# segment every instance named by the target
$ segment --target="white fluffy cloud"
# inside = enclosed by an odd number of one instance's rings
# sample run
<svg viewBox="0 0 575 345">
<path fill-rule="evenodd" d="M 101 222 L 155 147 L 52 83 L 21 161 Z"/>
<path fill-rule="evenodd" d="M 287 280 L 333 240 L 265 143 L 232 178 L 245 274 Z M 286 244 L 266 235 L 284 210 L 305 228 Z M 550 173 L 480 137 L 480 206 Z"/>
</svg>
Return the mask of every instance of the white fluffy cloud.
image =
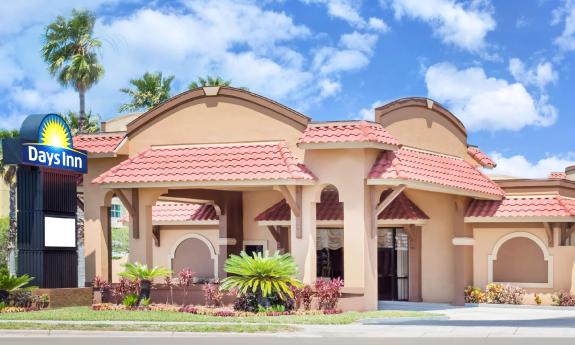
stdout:
<svg viewBox="0 0 575 345">
<path fill-rule="evenodd" d="M 375 34 L 365 34 L 357 32 L 341 35 L 338 47 L 323 47 L 317 50 L 314 57 L 313 68 L 323 74 L 335 73 L 360 69 L 364 67 L 369 63 L 373 50 L 378 38 Z"/>
<path fill-rule="evenodd" d="M 486 1 L 474 1 L 468 2 L 466 6 L 460 2 L 453 0 L 382 0 L 385 6 L 389 6 L 393 8 L 396 18 L 408 17 L 424 21 L 432 27 L 434 34 L 440 38 L 443 42 L 474 52 L 482 50 L 486 47 L 486 35 L 496 27 L 496 23 L 493 17 L 491 7 Z"/>
<path fill-rule="evenodd" d="M 532 162 L 522 155 L 516 155 L 507 157 L 500 153 L 494 152 L 489 155 L 497 162 L 497 166 L 494 170 L 484 171 L 490 175 L 514 177 L 527 178 L 545 178 L 552 172 L 560 172 L 564 171 L 566 167 L 575 164 L 575 154 L 559 155 L 551 155 L 539 160 L 535 162 Z"/>
<path fill-rule="evenodd" d="M 562 23 L 564 25 L 563 30 L 560 36 L 555 39 L 555 44 L 559 46 L 562 50 L 569 51 L 575 50 L 575 0 L 564 0 L 561 6 L 556 9 L 553 13 L 553 19 L 552 24 L 557 25 Z"/>
<path fill-rule="evenodd" d="M 472 67 L 465 69 L 459 69 L 450 63 L 439 63 L 428 68 L 425 77 L 429 97 L 447 105 L 452 112 L 461 119 L 467 128 L 471 130 L 518 130 L 528 125 L 541 126 L 549 126 L 555 122 L 557 115 L 556 108 L 547 103 L 547 96 L 536 100 L 521 83 L 511 83 L 506 80 L 487 76 L 481 67 Z"/>
<path fill-rule="evenodd" d="M 529 86 L 536 86 L 542 91 L 549 83 L 555 83 L 558 79 L 558 74 L 554 69 L 552 63 L 544 61 L 537 64 L 537 65 L 530 68 L 526 67 L 524 63 L 519 58 L 512 58 L 509 62 L 509 68 L 510 72 L 517 81 Z"/>
<path fill-rule="evenodd" d="M 361 29 L 370 29 L 376 31 L 384 32 L 389 30 L 388 25 L 380 18 L 375 17 L 363 18 L 360 12 L 361 1 L 353 0 L 301 0 L 305 3 L 310 4 L 322 4 L 326 6 L 328 14 L 332 17 L 340 19 L 345 21 L 353 27 Z"/>
<path fill-rule="evenodd" d="M 368 107 L 360 109 L 358 113 L 358 116 L 354 116 L 354 118 L 359 119 L 371 121 L 373 121 L 375 116 L 375 108 L 376 108 L 383 105 L 387 103 L 389 103 L 389 101 L 376 100 Z"/>
</svg>

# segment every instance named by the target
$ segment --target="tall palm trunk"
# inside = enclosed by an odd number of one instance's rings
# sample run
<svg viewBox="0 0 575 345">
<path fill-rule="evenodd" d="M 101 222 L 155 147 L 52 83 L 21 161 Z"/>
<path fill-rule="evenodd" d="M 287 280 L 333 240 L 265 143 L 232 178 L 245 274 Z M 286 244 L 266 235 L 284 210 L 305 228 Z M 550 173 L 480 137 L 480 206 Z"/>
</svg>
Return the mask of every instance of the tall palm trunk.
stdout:
<svg viewBox="0 0 575 345">
<path fill-rule="evenodd" d="M 16 245 L 17 237 L 17 228 L 16 195 L 16 180 L 10 184 L 9 197 L 9 222 L 8 243 L 7 247 L 8 251 L 8 265 L 9 271 L 11 275 L 16 275 L 17 267 L 16 261 L 17 261 Z"/>
<path fill-rule="evenodd" d="M 84 131 L 85 120 L 86 115 L 85 110 L 85 89 L 83 88 L 79 88 L 78 92 L 79 92 L 80 105 L 79 118 L 79 124 L 78 122 L 79 128 L 79 133 L 83 133 Z"/>
<path fill-rule="evenodd" d="M 78 266 L 78 287 L 85 287 L 86 280 L 85 277 L 85 270 L 84 235 L 84 211 L 81 206 L 78 205 L 76 214 L 77 222 L 77 244 Z"/>
</svg>

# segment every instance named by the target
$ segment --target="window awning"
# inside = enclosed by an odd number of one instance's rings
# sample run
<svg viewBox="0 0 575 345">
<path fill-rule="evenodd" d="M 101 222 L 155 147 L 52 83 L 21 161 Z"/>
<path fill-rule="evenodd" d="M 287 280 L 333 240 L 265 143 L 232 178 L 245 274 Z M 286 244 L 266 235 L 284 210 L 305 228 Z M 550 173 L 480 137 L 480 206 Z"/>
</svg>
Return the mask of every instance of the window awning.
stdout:
<svg viewBox="0 0 575 345">
<path fill-rule="evenodd" d="M 473 200 L 466 211 L 465 218 L 465 222 L 471 223 L 488 222 L 575 222 L 575 199 L 568 198 L 560 195 L 532 195 L 534 196 L 511 197 L 499 201 L 481 200 Z"/>
<path fill-rule="evenodd" d="M 302 164 L 296 160 L 285 142 L 264 142 L 260 143 L 244 143 L 166 146 L 152 147 L 106 171 L 91 182 L 114 188 L 161 187 L 237 186 L 282 185 L 297 185 L 314 184 L 315 176 Z"/>
<path fill-rule="evenodd" d="M 384 224 L 418 224 L 424 222 L 430 218 L 420 209 L 403 193 L 398 196 L 379 214 L 378 219 L 379 223 Z M 343 203 L 339 202 L 336 190 L 323 190 L 321 197 L 321 202 L 316 205 L 316 220 L 318 225 L 333 225 L 342 224 L 344 217 Z M 284 199 L 264 211 L 254 219 L 261 225 L 282 225 L 286 226 L 290 225 L 291 214 L 290 207 Z M 388 192 L 382 193 L 382 199 L 386 197 Z"/>
</svg>

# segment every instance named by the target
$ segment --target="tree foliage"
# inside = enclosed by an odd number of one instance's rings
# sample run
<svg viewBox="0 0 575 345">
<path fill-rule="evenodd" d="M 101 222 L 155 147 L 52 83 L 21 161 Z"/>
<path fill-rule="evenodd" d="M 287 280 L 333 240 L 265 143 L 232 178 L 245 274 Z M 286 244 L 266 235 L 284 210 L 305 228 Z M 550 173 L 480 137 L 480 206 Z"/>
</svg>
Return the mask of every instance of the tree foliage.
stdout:
<svg viewBox="0 0 575 345">
<path fill-rule="evenodd" d="M 145 72 L 141 78 L 129 80 L 133 88 L 123 88 L 119 90 L 131 97 L 130 102 L 120 106 L 119 112 L 143 110 L 147 110 L 165 101 L 170 98 L 171 84 L 174 79 L 174 76 L 163 77 L 161 72 L 149 73 L 151 72 Z"/>
<path fill-rule="evenodd" d="M 90 111 L 86 113 L 84 121 L 84 127 L 82 133 L 96 133 L 100 131 L 100 126 L 99 119 L 98 115 L 95 115 Z M 74 136 L 80 133 L 80 117 L 77 113 L 72 111 L 68 111 L 63 117 L 67 123 L 71 131 L 73 136 Z"/>
<path fill-rule="evenodd" d="M 171 274 L 171 271 L 163 267 L 157 266 L 149 269 L 147 265 L 136 262 L 137 263 L 127 263 L 123 265 L 126 271 L 119 273 L 119 275 L 126 278 L 134 280 L 152 280 L 158 277 L 163 277 Z"/>
<path fill-rule="evenodd" d="M 218 76 L 209 76 L 209 75 L 205 77 L 207 78 L 198 77 L 196 81 L 191 82 L 188 87 L 189 91 L 190 90 L 202 87 L 215 86 L 230 86 L 231 84 L 231 80 L 224 80 L 222 77 Z"/>
</svg>

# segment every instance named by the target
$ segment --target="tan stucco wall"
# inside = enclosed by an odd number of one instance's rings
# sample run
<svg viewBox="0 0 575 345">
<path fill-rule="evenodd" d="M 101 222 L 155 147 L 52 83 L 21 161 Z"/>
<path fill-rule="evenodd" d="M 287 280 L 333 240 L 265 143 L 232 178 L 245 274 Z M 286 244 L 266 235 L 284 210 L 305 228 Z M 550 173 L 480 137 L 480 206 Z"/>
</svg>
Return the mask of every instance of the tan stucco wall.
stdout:
<svg viewBox="0 0 575 345">
<path fill-rule="evenodd" d="M 510 224 L 478 225 L 474 226 L 474 236 L 475 240 L 474 253 L 474 285 L 484 288 L 488 281 L 488 275 L 487 271 L 488 261 L 488 255 L 492 253 L 494 247 L 498 240 L 508 234 L 516 232 L 527 232 L 536 236 L 545 243 L 547 243 L 547 237 L 542 224 L 534 223 L 528 223 L 518 224 Z M 548 293 L 561 290 L 573 290 L 572 282 L 573 276 L 573 269 L 575 261 L 575 246 L 556 246 L 548 248 L 548 252 L 553 258 L 553 288 L 527 288 L 527 291 L 532 292 Z M 554 235 L 555 244 L 558 244 L 558 229 L 554 228 Z"/>
<path fill-rule="evenodd" d="M 159 247 L 154 245 L 153 249 L 154 265 L 165 267 L 171 270 L 173 269 L 172 267 L 170 258 L 172 257 L 174 251 L 180 242 L 191 234 L 195 234 L 200 236 L 209 241 L 214 251 L 218 254 L 219 250 L 218 240 L 219 236 L 217 225 L 208 227 L 204 226 L 162 226 L 160 232 L 161 243 Z"/>
<path fill-rule="evenodd" d="M 295 145 L 304 128 L 296 128 L 281 116 L 270 110 L 246 101 L 219 96 L 203 98 L 180 106 L 158 117 L 129 139 L 130 157 L 153 145 L 198 144 L 207 143 L 252 142 L 257 141 L 286 140 L 290 149 L 296 156 L 301 157 L 304 153 Z"/>
<path fill-rule="evenodd" d="M 86 267 L 86 281 L 90 283 L 95 275 L 107 277 L 107 246 L 106 241 L 107 237 L 102 228 L 101 207 L 105 207 L 106 196 L 110 191 L 90 182 L 100 174 L 114 166 L 123 160 L 123 158 L 102 158 L 100 159 L 88 159 L 88 172 L 84 177 L 82 188 L 85 208 L 84 211 L 85 222 L 84 227 Z M 111 197 L 107 201 L 111 203 Z"/>
<path fill-rule="evenodd" d="M 381 119 L 383 126 L 404 145 L 457 156 L 462 158 L 467 156 L 467 138 L 456 126 L 443 116 L 432 110 L 421 107 L 404 107 L 385 114 Z"/>
<path fill-rule="evenodd" d="M 260 227 L 254 219 L 259 214 L 279 201 L 283 199 L 283 197 L 280 192 L 271 190 L 269 191 L 249 191 L 243 193 L 243 219 L 244 241 L 265 241 L 269 253 L 272 254 L 277 250 L 277 243 L 265 225 Z"/>
<path fill-rule="evenodd" d="M 423 211 L 431 218 L 422 227 L 421 233 L 422 239 L 421 257 L 422 266 L 421 278 L 422 298 L 423 302 L 440 302 L 444 303 L 451 302 L 453 297 L 454 257 L 452 240 L 454 236 L 453 223 L 455 208 L 455 197 L 447 194 L 407 190 L 406 195 Z"/>
</svg>

